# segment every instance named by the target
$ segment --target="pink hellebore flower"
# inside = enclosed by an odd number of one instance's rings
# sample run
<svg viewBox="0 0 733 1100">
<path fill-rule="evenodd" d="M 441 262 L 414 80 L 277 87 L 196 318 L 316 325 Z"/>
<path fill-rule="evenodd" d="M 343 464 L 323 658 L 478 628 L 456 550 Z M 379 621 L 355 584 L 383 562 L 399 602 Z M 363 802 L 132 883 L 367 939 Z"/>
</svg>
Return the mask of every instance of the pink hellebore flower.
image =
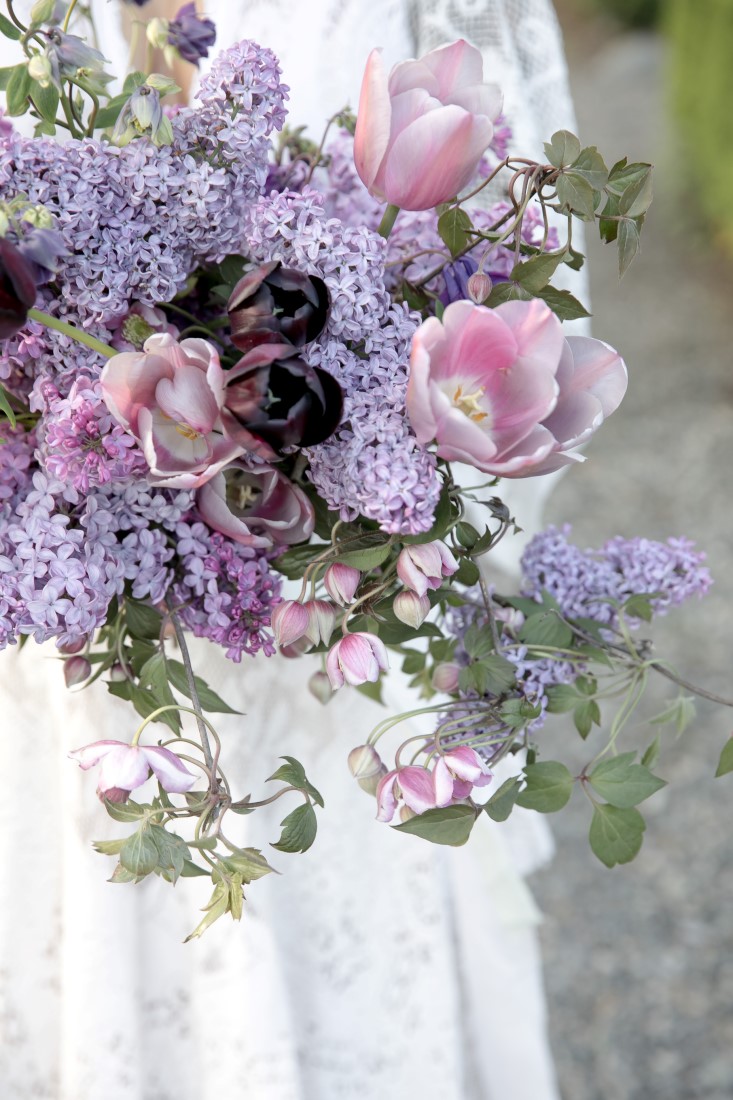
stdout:
<svg viewBox="0 0 733 1100">
<path fill-rule="evenodd" d="M 446 753 L 438 759 L 432 772 L 421 766 L 408 766 L 396 769 L 386 774 L 379 783 L 376 794 L 378 806 L 377 821 L 392 822 L 400 797 L 408 808 L 418 815 L 430 809 L 442 807 L 469 797 L 474 786 L 485 786 L 493 778 L 474 750 L 464 746 Z"/>
<path fill-rule="evenodd" d="M 196 503 L 202 519 L 212 528 L 238 543 L 255 547 L 267 547 L 306 541 L 313 532 L 315 521 L 313 506 L 304 492 L 274 467 L 267 465 L 250 468 L 238 463 L 216 474 L 197 490 Z"/>
<path fill-rule="evenodd" d="M 175 754 L 166 748 L 133 745 L 115 740 L 101 740 L 69 753 L 69 757 L 76 760 L 82 769 L 86 770 L 100 763 L 97 792 L 100 797 L 116 802 L 125 802 L 131 791 L 146 782 L 152 770 L 163 789 L 170 793 L 180 793 L 188 791 L 196 784 L 198 778 L 189 771 Z"/>
<path fill-rule="evenodd" d="M 328 566 L 324 578 L 324 585 L 331 599 L 341 606 L 346 607 L 352 602 L 361 579 L 361 572 L 357 569 L 342 563 L 337 562 Z"/>
<path fill-rule="evenodd" d="M 271 625 L 277 644 L 281 647 L 288 647 L 306 636 L 310 625 L 310 614 L 306 607 L 298 601 L 286 600 L 277 604 L 271 613 Z"/>
<path fill-rule="evenodd" d="M 309 616 L 309 625 L 305 634 L 314 645 L 321 643 L 328 644 L 335 624 L 336 610 L 332 604 L 325 600 L 316 599 L 305 602 L 304 606 Z"/>
<path fill-rule="evenodd" d="M 364 632 L 356 632 L 345 636 L 330 649 L 326 661 L 326 668 L 332 687 L 336 690 L 346 683 L 354 686 L 367 682 L 377 682 L 380 672 L 389 668 L 387 652 L 383 642 L 375 635 Z"/>
<path fill-rule="evenodd" d="M 189 339 L 178 343 L 169 333 L 149 336 L 140 353 L 123 352 L 109 359 L 101 374 L 102 396 L 112 416 L 136 438 L 150 467 L 152 483 L 167 487 L 198 488 L 245 451 L 244 447 L 225 436 L 220 414 L 224 400 L 224 375 L 216 349 L 204 339 Z"/>
<path fill-rule="evenodd" d="M 404 585 L 420 596 L 424 596 L 428 589 L 438 589 L 441 585 L 444 577 L 453 575 L 458 569 L 458 564 L 449 549 L 440 540 L 435 542 L 405 546 L 397 558 L 397 574 Z"/>
<path fill-rule="evenodd" d="M 502 110 L 502 94 L 496 85 L 484 83 L 482 54 L 463 39 L 429 52 L 418 60 L 409 60 L 396 65 L 387 76 L 379 49 L 373 50 L 368 59 L 362 85 L 355 134 L 354 155 L 357 171 L 372 196 L 407 210 L 425 210 L 455 197 L 475 176 L 480 160 L 493 137 L 493 122 Z"/>
<path fill-rule="evenodd" d="M 435 438 L 439 457 L 465 463 L 485 472 L 502 477 L 524 477 L 543 474 L 583 458 L 569 451 L 585 441 L 620 404 L 627 386 L 627 372 L 622 358 L 605 343 L 587 337 L 564 337 L 560 321 L 544 302 L 537 300 L 509 302 L 492 309 L 461 300 L 446 307 L 441 323 L 435 316 L 422 323 L 413 337 L 407 404 L 409 418 L 418 440 L 425 445 Z"/>
</svg>

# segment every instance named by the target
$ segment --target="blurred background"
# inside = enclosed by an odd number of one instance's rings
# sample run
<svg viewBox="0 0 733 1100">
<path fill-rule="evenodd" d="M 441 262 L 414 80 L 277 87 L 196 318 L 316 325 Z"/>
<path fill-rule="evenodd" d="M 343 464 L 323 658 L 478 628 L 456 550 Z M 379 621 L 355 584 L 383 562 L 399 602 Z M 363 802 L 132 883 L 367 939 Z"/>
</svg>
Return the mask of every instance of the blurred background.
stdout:
<svg viewBox="0 0 733 1100">
<path fill-rule="evenodd" d="M 730 106 L 730 73 L 733 60 L 733 2 L 722 0 L 556 0 L 565 37 L 581 140 L 597 144 L 609 165 L 622 156 L 655 162 L 655 199 L 642 236 L 643 251 L 619 285 L 614 252 L 595 239 L 588 240 L 594 334 L 613 343 L 626 358 L 631 378 L 627 402 L 595 438 L 588 462 L 565 477 L 547 506 L 547 522 L 570 522 L 580 546 L 596 546 L 615 533 L 658 538 L 687 534 L 706 550 L 716 586 L 706 599 L 655 623 L 656 651 L 686 677 L 724 695 L 733 696 L 733 513 L 728 502 L 733 458 L 733 116 Z M 718 756 L 733 727 L 733 712 L 700 702 L 696 719 L 679 740 L 672 729 L 637 722 L 634 735 L 643 747 L 662 729 L 663 753 L 657 771 L 672 784 L 644 805 L 648 826 L 642 851 L 633 864 L 608 871 L 592 857 L 586 842 L 590 808 L 578 792 L 565 812 L 551 819 L 558 850 L 554 862 L 531 882 L 545 916 L 542 932 L 553 1047 L 565 1100 L 728 1100 L 733 1094 L 733 856 L 729 839 L 733 820 L 733 777 L 713 779 Z M 573 759 L 581 767 L 596 750 L 577 739 Z M 666 689 L 662 684 L 643 709 L 648 718 Z M 571 739 L 557 726 L 546 734 Z"/>
</svg>

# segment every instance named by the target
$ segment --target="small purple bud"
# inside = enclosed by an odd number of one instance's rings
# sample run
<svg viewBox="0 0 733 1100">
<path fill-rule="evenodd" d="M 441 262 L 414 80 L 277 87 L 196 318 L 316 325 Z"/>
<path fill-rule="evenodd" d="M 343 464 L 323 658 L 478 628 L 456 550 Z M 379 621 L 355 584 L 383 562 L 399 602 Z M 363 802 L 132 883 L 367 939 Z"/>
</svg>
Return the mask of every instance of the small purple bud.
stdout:
<svg viewBox="0 0 733 1100">
<path fill-rule="evenodd" d="M 483 304 L 491 293 L 493 286 L 491 278 L 482 272 L 477 271 L 469 277 L 467 284 L 467 288 L 470 299 L 476 304 Z"/>
<path fill-rule="evenodd" d="M 82 683 L 88 679 L 93 671 L 90 663 L 87 658 L 80 655 L 76 655 L 68 658 L 64 663 L 64 675 L 66 686 L 70 688 Z"/>
<path fill-rule="evenodd" d="M 437 665 L 434 670 L 432 680 L 432 685 L 435 690 L 443 693 L 452 694 L 458 690 L 460 669 L 458 665 L 446 662 Z"/>
<path fill-rule="evenodd" d="M 184 60 L 198 66 L 200 59 L 208 56 L 209 48 L 216 42 L 216 27 L 212 20 L 196 14 L 195 3 L 191 2 L 181 7 L 168 27 L 168 44 L 174 48 Z"/>
</svg>

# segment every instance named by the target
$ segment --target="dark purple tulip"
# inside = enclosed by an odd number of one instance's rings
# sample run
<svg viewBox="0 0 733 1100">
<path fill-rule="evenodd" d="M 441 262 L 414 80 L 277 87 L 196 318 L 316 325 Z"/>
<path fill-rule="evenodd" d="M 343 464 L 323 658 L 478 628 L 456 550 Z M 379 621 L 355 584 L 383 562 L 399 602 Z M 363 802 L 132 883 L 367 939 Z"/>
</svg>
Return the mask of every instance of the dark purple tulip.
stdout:
<svg viewBox="0 0 733 1100">
<path fill-rule="evenodd" d="M 236 441 L 241 437 L 243 444 L 248 446 L 247 438 L 253 436 L 266 442 L 276 453 L 290 446 L 312 446 L 328 438 L 339 424 L 343 405 L 343 395 L 340 387 L 333 377 L 324 370 L 308 365 L 295 354 L 295 349 L 286 345 L 267 344 L 254 348 L 228 373 L 223 417 L 228 435 Z"/>
<path fill-rule="evenodd" d="M 210 19 L 197 15 L 194 2 L 190 2 L 180 8 L 175 17 L 169 24 L 168 31 L 168 45 L 173 46 L 183 59 L 198 66 L 200 59 L 208 56 L 209 47 L 213 46 L 216 40 L 216 26 Z"/>
<path fill-rule="evenodd" d="M 17 247 L 4 238 L 0 238 L 0 340 L 5 340 L 13 336 L 25 325 L 29 309 L 34 305 L 36 298 L 36 282 L 32 263 L 22 255 Z"/>
<path fill-rule="evenodd" d="M 31 263 L 35 280 L 37 286 L 44 285 L 50 281 L 58 270 L 59 260 L 69 255 L 60 233 L 52 229 L 34 228 L 19 241 L 17 248 L 22 256 Z"/>
<path fill-rule="evenodd" d="M 259 344 L 273 343 L 280 344 L 287 343 L 300 348 L 315 339 L 324 327 L 329 311 L 329 293 L 323 280 L 294 269 L 283 267 L 278 261 L 263 264 L 246 273 L 233 290 L 228 303 L 232 341 L 241 350 L 246 352 Z"/>
</svg>

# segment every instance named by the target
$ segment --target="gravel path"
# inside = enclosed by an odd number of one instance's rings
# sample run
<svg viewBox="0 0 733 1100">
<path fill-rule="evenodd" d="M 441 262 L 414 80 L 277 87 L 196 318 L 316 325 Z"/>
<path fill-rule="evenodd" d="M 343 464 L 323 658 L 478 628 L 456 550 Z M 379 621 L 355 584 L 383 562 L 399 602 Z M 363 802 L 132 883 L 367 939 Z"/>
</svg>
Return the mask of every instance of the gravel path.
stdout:
<svg viewBox="0 0 733 1100">
<path fill-rule="evenodd" d="M 621 349 L 632 376 L 626 403 L 592 443 L 587 464 L 566 477 L 548 505 L 548 522 L 571 522 L 580 545 L 597 545 L 612 534 L 691 535 L 706 550 L 716 583 L 713 596 L 656 624 L 657 652 L 669 658 L 682 675 L 732 696 L 731 653 L 733 649 L 733 511 L 727 504 L 733 452 L 732 266 L 707 253 L 705 237 L 674 174 L 679 163 L 672 126 L 665 120 L 663 84 L 664 47 L 657 37 L 642 33 L 600 38 L 574 22 L 566 27 L 581 137 L 598 145 L 610 163 L 622 155 L 655 161 L 657 196 L 643 238 L 643 252 L 619 287 L 612 251 L 593 241 L 589 250 L 595 333 Z M 648 826 L 642 853 L 632 865 L 608 871 L 593 858 L 587 845 L 588 805 L 579 793 L 553 823 L 559 851 L 553 864 L 534 878 L 533 887 L 546 916 L 543 932 L 553 1043 L 565 1100 L 728 1100 L 733 1094 L 733 927 L 733 858 L 728 840 L 732 822 L 733 778 L 713 780 L 718 754 L 733 725 L 732 714 L 700 704 L 697 719 L 679 742 L 668 732 L 659 772 L 672 784 L 646 804 Z M 551 731 L 579 766 L 592 755 L 574 734 L 559 725 Z M 654 735 L 640 724 L 634 734 L 644 746 Z"/>
</svg>

